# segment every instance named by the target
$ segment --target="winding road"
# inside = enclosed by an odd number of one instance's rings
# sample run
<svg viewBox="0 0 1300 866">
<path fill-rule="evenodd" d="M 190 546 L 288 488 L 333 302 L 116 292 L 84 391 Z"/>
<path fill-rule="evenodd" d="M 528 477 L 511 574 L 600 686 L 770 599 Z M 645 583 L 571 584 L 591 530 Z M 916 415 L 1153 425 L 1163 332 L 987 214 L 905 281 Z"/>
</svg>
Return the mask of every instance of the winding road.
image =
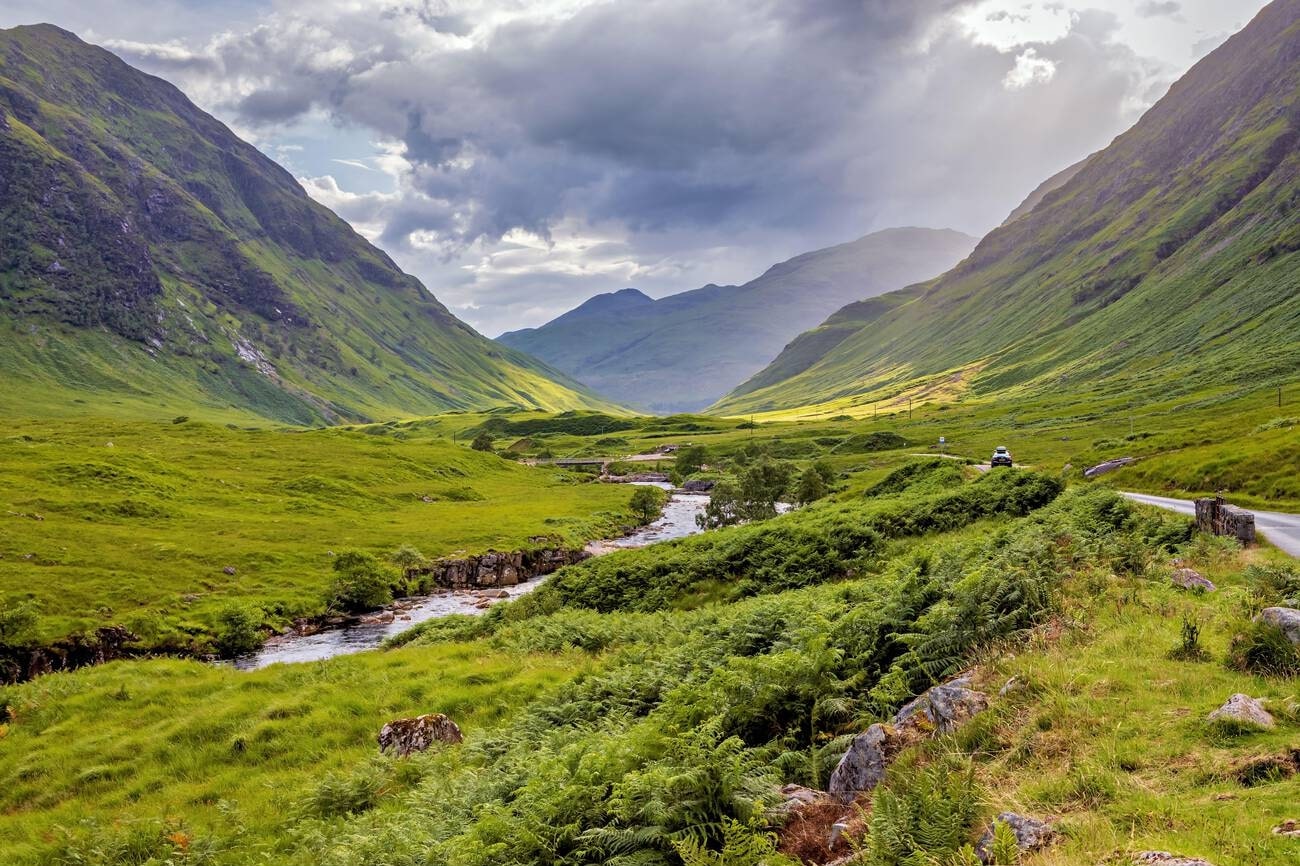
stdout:
<svg viewBox="0 0 1300 866">
<path fill-rule="evenodd" d="M 1292 556 L 1300 558 L 1300 515 L 1246 509 L 1255 515 L 1256 529 L 1274 545 Z M 1122 494 L 1134 501 L 1163 508 L 1190 515 L 1195 515 L 1195 505 L 1194 501 L 1128 492 Z"/>
</svg>

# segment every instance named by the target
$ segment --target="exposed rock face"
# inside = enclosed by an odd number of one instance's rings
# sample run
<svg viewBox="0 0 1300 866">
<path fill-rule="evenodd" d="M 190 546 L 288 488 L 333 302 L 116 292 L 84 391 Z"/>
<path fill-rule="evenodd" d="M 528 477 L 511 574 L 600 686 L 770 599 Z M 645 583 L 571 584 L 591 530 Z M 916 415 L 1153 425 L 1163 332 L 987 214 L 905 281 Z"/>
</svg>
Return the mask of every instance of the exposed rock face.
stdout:
<svg viewBox="0 0 1300 866">
<path fill-rule="evenodd" d="M 988 707 L 988 697 L 983 693 L 970 689 L 971 676 L 964 676 L 932 688 L 900 709 L 893 719 L 893 724 L 900 728 L 915 727 L 945 734 Z"/>
<path fill-rule="evenodd" d="M 524 580 L 551 573 L 566 565 L 577 563 L 589 557 L 586 551 L 552 548 L 505 553 L 490 551 L 480 555 L 457 559 L 440 559 L 427 566 L 408 570 L 407 575 L 432 575 L 435 584 L 441 587 L 455 589 L 513 586 Z"/>
<path fill-rule="evenodd" d="M 1300 821 L 1289 819 L 1272 828 L 1272 834 L 1295 838 L 1300 838 Z"/>
<path fill-rule="evenodd" d="M 870 726 L 866 732 L 856 737 L 832 774 L 827 791 L 845 803 L 849 803 L 860 794 L 871 791 L 883 781 L 889 765 L 905 744 L 904 740 L 893 727 L 877 723 Z"/>
<path fill-rule="evenodd" d="M 1258 727 L 1266 729 L 1274 729 L 1275 721 L 1271 714 L 1267 712 L 1259 701 L 1244 694 L 1237 693 L 1231 696 L 1223 706 L 1209 714 L 1208 721 L 1229 721 Z"/>
<path fill-rule="evenodd" d="M 1137 458 L 1127 457 L 1123 457 L 1106 461 L 1102 463 L 1084 470 L 1084 476 L 1089 479 L 1101 476 L 1110 473 L 1137 462 Z"/>
<path fill-rule="evenodd" d="M 0 684 L 16 683 L 55 671 L 66 671 L 107 662 L 132 655 L 134 649 L 128 645 L 140 639 L 122 626 L 109 626 L 97 629 L 93 637 L 75 634 L 44 647 L 23 647 L 7 648 L 0 652 Z"/>
<path fill-rule="evenodd" d="M 1210 862 L 1200 858 L 1190 858 L 1178 856 L 1168 852 L 1154 851 L 1149 851 L 1138 853 L 1132 861 L 1136 864 L 1160 864 L 1160 866 L 1214 866 Z"/>
<path fill-rule="evenodd" d="M 716 482 L 712 480 L 702 479 L 685 481 L 681 486 L 682 491 L 693 493 L 709 493 L 714 487 Z"/>
<path fill-rule="evenodd" d="M 995 823 L 1007 825 L 1014 833 L 1018 847 L 1022 853 L 1031 853 L 1045 848 L 1055 840 L 1057 833 L 1049 823 L 1034 818 L 1010 812 L 1002 812 L 995 818 Z M 994 829 L 991 825 L 985 832 L 977 845 L 976 851 L 982 863 L 990 863 L 992 856 L 992 844 L 994 836 Z"/>
<path fill-rule="evenodd" d="M 1189 568 L 1177 568 L 1172 575 L 1172 581 L 1176 586 L 1193 591 L 1215 592 L 1217 588 L 1213 583 L 1198 572 Z"/>
<path fill-rule="evenodd" d="M 463 738 L 459 727 L 444 714 L 436 713 L 391 721 L 382 728 L 377 739 L 381 751 L 390 752 L 401 757 L 426 750 L 435 742 L 458 744 L 462 742 Z"/>
<path fill-rule="evenodd" d="M 1288 639 L 1294 644 L 1300 645 L 1300 610 L 1281 607 L 1271 607 L 1263 610 L 1256 619 L 1267 624 L 1281 629 Z"/>
</svg>

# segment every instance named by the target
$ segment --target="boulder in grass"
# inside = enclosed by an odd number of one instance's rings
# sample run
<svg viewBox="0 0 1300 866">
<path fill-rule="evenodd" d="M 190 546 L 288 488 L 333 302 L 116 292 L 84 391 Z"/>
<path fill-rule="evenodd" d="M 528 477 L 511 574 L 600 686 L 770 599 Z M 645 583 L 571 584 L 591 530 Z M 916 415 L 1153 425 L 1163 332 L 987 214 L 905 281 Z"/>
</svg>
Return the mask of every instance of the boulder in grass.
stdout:
<svg viewBox="0 0 1300 866">
<path fill-rule="evenodd" d="M 900 709 L 892 721 L 895 726 L 905 729 L 919 729 L 926 728 L 939 734 L 948 733 L 973 716 L 987 709 L 989 700 L 984 693 L 971 689 L 972 679 L 968 674 L 930 689 Z"/>
<path fill-rule="evenodd" d="M 903 746 L 905 742 L 891 726 L 876 723 L 870 726 L 867 731 L 854 738 L 850 746 L 831 775 L 827 791 L 845 803 L 850 803 L 860 794 L 872 791 L 884 780 L 888 768 Z"/>
<path fill-rule="evenodd" d="M 1193 591 L 1216 592 L 1216 585 L 1194 569 L 1183 567 L 1177 569 L 1173 572 L 1172 581 L 1177 587 Z"/>
<path fill-rule="evenodd" d="M 1019 850 L 1026 854 L 1035 852 L 1047 847 L 1053 843 L 1058 835 L 1055 829 L 1050 823 L 1031 817 L 1011 812 L 1002 812 L 996 818 L 993 824 L 1003 824 L 1010 828 L 1015 837 Z M 994 825 L 989 825 L 976 847 L 976 852 L 982 862 L 989 863 L 993 853 Z"/>
<path fill-rule="evenodd" d="M 1263 610 L 1256 620 L 1280 629 L 1291 643 L 1300 645 L 1300 610 L 1282 607 L 1271 607 Z"/>
<path fill-rule="evenodd" d="M 1210 862 L 1200 858 L 1194 858 L 1184 857 L 1161 851 L 1148 851 L 1137 854 L 1134 858 L 1133 863 L 1142 866 L 1149 864 L 1156 866 L 1214 866 Z"/>
<path fill-rule="evenodd" d="M 1269 730 L 1275 728 L 1275 720 L 1259 701 L 1247 695 L 1238 693 L 1233 695 L 1218 709 L 1209 714 L 1208 720 L 1212 722 L 1220 722 Z"/>
<path fill-rule="evenodd" d="M 442 713 L 433 713 L 412 718 L 398 719 L 385 724 L 378 735 L 378 744 L 382 752 L 390 752 L 400 757 L 404 757 L 416 752 L 423 752 L 436 742 L 459 744 L 464 740 L 458 725 Z"/>
</svg>

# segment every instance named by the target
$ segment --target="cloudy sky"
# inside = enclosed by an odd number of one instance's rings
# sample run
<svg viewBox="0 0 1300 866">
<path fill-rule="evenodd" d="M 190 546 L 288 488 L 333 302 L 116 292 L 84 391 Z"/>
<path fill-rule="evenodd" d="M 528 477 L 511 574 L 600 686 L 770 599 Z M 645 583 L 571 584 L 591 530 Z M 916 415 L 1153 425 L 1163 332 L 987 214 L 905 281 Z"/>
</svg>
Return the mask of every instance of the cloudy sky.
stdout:
<svg viewBox="0 0 1300 866">
<path fill-rule="evenodd" d="M 1039 181 L 1106 144 L 1135 120 L 1179 75 L 1267 5 L 1260 0 L 526 0 L 2 0 L 0 26 L 50 20 L 175 83 L 201 105 L 294 172 L 313 196 L 333 208 L 417 276 L 459 315 L 488 335 L 544 322 L 593 294 L 632 285 L 658 297 L 709 283 L 744 282 L 783 258 L 894 225 L 951 227 L 979 235 L 998 223 Z"/>
</svg>

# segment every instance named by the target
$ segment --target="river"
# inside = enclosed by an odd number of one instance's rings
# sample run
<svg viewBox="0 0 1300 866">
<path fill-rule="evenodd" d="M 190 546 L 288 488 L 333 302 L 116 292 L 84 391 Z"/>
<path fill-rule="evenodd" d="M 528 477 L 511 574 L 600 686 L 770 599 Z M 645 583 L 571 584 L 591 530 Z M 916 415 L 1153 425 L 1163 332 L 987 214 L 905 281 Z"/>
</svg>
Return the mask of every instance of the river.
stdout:
<svg viewBox="0 0 1300 866">
<path fill-rule="evenodd" d="M 478 615 L 488 608 L 478 606 L 484 598 L 496 596 L 498 589 L 443 591 L 426 596 L 397 600 L 390 610 L 393 615 L 391 621 L 371 621 L 322 631 L 311 635 L 291 634 L 272 637 L 258 652 L 236 659 L 234 663 L 238 669 L 253 670 L 277 663 L 315 661 L 375 648 L 390 638 L 422 622 L 454 614 Z M 666 504 L 660 519 L 625 537 L 591 542 L 586 548 L 596 555 L 684 537 L 700 532 L 694 518 L 708 503 L 709 495 L 675 492 Z M 505 589 L 511 599 L 532 591 L 544 582 L 544 576 Z M 669 484 L 653 483 L 663 489 L 673 489 Z M 386 620 L 386 612 L 374 612 Z"/>
</svg>

